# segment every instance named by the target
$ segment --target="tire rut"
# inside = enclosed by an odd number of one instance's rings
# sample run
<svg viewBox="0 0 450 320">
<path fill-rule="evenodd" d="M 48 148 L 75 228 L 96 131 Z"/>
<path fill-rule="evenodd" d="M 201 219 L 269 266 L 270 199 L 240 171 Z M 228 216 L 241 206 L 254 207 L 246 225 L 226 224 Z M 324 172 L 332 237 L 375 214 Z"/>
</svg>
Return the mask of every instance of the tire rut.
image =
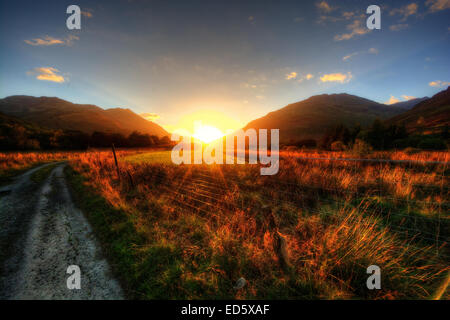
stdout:
<svg viewBox="0 0 450 320">
<path fill-rule="evenodd" d="M 0 250 L 6 249 L 0 260 L 1 265 L 0 282 L 0 299 L 123 299 L 123 293 L 118 283 L 112 276 L 109 265 L 102 254 L 91 227 L 82 213 L 72 202 L 63 171 L 65 164 L 60 164 L 53 169 L 47 179 L 40 186 L 29 179 L 31 174 L 44 166 L 33 169 L 21 176 L 10 187 L 10 193 L 0 199 L 0 224 L 7 226 L 0 231 Z M 81 290 L 76 289 L 68 290 L 67 285 L 67 279 L 70 275 L 65 272 L 70 265 L 78 265 L 81 270 Z"/>
</svg>

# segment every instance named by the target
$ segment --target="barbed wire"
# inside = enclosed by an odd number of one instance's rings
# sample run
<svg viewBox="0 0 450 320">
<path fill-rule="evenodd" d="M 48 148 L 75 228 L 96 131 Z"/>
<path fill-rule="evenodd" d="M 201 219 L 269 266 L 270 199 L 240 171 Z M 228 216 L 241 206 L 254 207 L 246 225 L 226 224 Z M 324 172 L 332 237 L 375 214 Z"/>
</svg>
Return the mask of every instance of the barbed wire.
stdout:
<svg viewBox="0 0 450 320">
<path fill-rule="evenodd" d="M 196 192 L 192 192 L 192 193 L 201 197 L 205 197 L 215 201 L 215 203 L 203 201 L 203 200 L 193 197 L 190 195 L 185 193 L 181 193 L 177 190 L 178 191 L 173 190 L 174 185 L 171 185 L 162 183 L 163 187 L 170 193 L 174 193 L 181 196 L 192 200 L 195 202 L 203 204 L 205 206 L 213 208 L 223 209 L 231 207 L 238 210 L 244 210 L 247 208 L 239 207 L 230 203 L 225 203 L 223 199 L 219 199 L 215 197 L 208 195 L 203 194 Z M 417 229 L 410 228 L 402 226 L 393 226 L 389 225 L 389 229 L 400 230 L 398 229 L 412 231 L 421 234 L 429 235 L 433 237 L 437 235 L 435 234 Z M 430 241 L 434 241 L 449 242 L 450 240 L 447 238 L 440 236 L 436 238 L 432 238 L 423 236 L 419 236 L 420 238 L 425 239 Z M 265 199 L 265 201 L 277 205 L 281 204 L 286 200 L 280 201 L 276 201 L 269 199 Z M 323 212 L 315 210 L 308 208 L 307 211 L 311 213 L 323 214 Z M 210 212 L 198 207 L 192 206 L 190 203 L 189 206 L 193 207 L 200 211 L 202 211 L 207 214 L 211 213 Z M 345 202 L 341 202 L 335 201 L 335 203 L 340 203 L 345 205 Z M 400 214 L 394 214 L 395 216 Z"/>
</svg>

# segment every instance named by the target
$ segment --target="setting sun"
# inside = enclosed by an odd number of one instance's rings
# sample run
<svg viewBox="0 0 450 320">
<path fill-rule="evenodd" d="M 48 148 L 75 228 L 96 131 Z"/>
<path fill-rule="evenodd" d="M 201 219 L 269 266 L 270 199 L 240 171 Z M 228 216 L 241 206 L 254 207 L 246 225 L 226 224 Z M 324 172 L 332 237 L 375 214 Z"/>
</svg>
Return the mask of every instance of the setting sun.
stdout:
<svg viewBox="0 0 450 320">
<path fill-rule="evenodd" d="M 243 127 L 244 124 L 234 119 L 224 112 L 208 109 L 197 110 L 197 111 L 184 114 L 179 120 L 172 132 L 182 135 L 190 136 L 204 143 L 209 143 L 235 131 Z"/>
<path fill-rule="evenodd" d="M 207 125 L 201 125 L 201 124 L 195 127 L 193 136 L 194 138 L 202 141 L 203 142 L 208 143 L 218 139 L 225 135 L 222 131 L 215 127 Z"/>
</svg>

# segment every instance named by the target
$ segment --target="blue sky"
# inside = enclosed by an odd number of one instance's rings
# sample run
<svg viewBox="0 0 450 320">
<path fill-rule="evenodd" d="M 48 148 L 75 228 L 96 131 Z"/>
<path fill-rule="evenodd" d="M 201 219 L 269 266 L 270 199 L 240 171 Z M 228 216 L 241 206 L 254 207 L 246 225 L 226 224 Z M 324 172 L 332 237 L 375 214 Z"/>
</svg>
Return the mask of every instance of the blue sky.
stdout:
<svg viewBox="0 0 450 320">
<path fill-rule="evenodd" d="M 242 124 L 286 105 L 317 94 L 346 92 L 381 102 L 403 100 L 413 97 L 430 96 L 447 87 L 450 81 L 450 0 L 400 1 L 211 1 L 155 1 L 136 0 L 98 1 L 2 1 L 0 5 L 0 97 L 19 94 L 39 96 L 55 96 L 77 103 L 92 103 L 104 108 L 127 107 L 140 114 L 144 113 L 170 130 L 174 128 L 186 114 L 205 109 L 218 111 Z M 78 4 L 82 11 L 81 30 L 68 30 L 66 26 L 66 7 L 72 4 Z M 381 6 L 381 30 L 367 30 L 365 10 L 371 3 Z"/>
</svg>

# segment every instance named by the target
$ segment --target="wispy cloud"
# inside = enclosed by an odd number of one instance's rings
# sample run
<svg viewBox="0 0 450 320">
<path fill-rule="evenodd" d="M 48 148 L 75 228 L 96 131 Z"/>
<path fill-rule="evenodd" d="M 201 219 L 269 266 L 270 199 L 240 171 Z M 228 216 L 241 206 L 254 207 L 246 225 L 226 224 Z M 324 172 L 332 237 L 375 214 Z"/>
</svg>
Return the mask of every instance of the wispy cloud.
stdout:
<svg viewBox="0 0 450 320">
<path fill-rule="evenodd" d="M 389 100 L 384 103 L 388 105 L 394 104 L 400 102 L 400 100 L 395 97 L 392 95 L 391 95 Z"/>
<path fill-rule="evenodd" d="M 379 50 L 375 48 L 371 48 L 366 51 L 359 51 L 351 53 L 347 55 L 342 58 L 343 61 L 347 61 L 351 58 L 357 55 L 362 54 L 378 54 L 379 52 Z"/>
<path fill-rule="evenodd" d="M 68 37 L 61 39 L 55 38 L 47 35 L 47 36 L 40 38 L 36 38 L 29 40 L 23 40 L 28 44 L 34 46 L 43 46 L 62 45 L 72 46 L 74 40 L 79 40 L 79 37 L 74 35 L 69 35 Z"/>
<path fill-rule="evenodd" d="M 34 68 L 33 70 L 27 72 L 27 74 L 31 76 L 35 76 L 37 80 L 49 81 L 53 82 L 62 83 L 66 81 L 66 80 L 63 76 L 59 74 L 61 72 L 57 69 L 52 67 L 42 67 L 38 68 Z"/>
<path fill-rule="evenodd" d="M 320 77 L 320 81 L 323 82 L 333 82 L 346 83 L 350 81 L 352 77 L 352 76 L 351 72 L 347 72 L 346 74 L 342 73 L 338 73 L 326 74 Z"/>
<path fill-rule="evenodd" d="M 351 12 L 344 12 L 342 13 L 342 17 L 347 20 L 348 20 L 354 17 L 355 15 L 355 13 L 350 11 Z"/>
<path fill-rule="evenodd" d="M 138 115 L 140 115 L 140 116 L 149 121 L 153 121 L 160 118 L 160 116 L 158 114 L 154 113 L 142 113 Z"/>
<path fill-rule="evenodd" d="M 443 87 L 450 86 L 450 82 L 449 82 L 438 80 L 434 81 L 431 81 L 429 84 L 429 86 L 434 87 Z"/>
<path fill-rule="evenodd" d="M 389 100 L 384 103 L 388 105 L 394 104 L 400 102 L 401 102 L 401 100 L 392 95 L 391 95 Z M 414 96 L 403 95 L 401 96 L 403 100 L 404 101 L 406 101 L 417 98 Z"/>
<path fill-rule="evenodd" d="M 359 52 L 353 52 L 355 53 L 351 53 L 347 55 L 342 58 L 343 61 L 347 61 L 348 60 L 354 56 L 359 54 Z"/>
<path fill-rule="evenodd" d="M 347 26 L 347 28 L 350 32 L 334 36 L 334 40 L 337 41 L 348 40 L 358 35 L 362 35 L 366 34 L 372 30 L 368 29 L 365 25 L 364 26 L 361 20 L 354 20 L 351 24 Z"/>
<path fill-rule="evenodd" d="M 291 72 L 285 76 L 285 79 L 288 80 L 296 79 L 298 74 L 297 72 Z"/>
<path fill-rule="evenodd" d="M 297 81 L 300 83 L 304 81 L 305 80 L 310 80 L 314 78 L 314 75 L 309 73 L 300 77 L 297 77 Z"/>
<path fill-rule="evenodd" d="M 331 8 L 333 9 L 328 11 L 324 10 L 320 10 L 320 15 L 318 20 L 316 21 L 320 24 L 323 24 L 327 22 L 347 21 L 351 19 L 365 19 L 365 15 L 364 14 L 360 14 L 359 15 L 357 11 L 345 11 L 336 12 L 332 15 L 329 14 L 330 12 L 335 10 L 337 11 L 337 7 L 335 8 Z"/>
<path fill-rule="evenodd" d="M 429 11 L 433 13 L 436 12 L 448 9 L 450 8 L 450 0 L 427 0 L 425 4 L 429 9 Z"/>
<path fill-rule="evenodd" d="M 82 10 L 81 13 L 84 17 L 88 18 L 92 18 L 93 16 L 93 10 L 91 9 L 85 9 L 87 10 Z"/>
<path fill-rule="evenodd" d="M 316 3 L 316 7 L 320 10 L 327 13 L 328 13 L 335 9 L 331 6 L 325 1 L 321 1 L 321 2 Z"/>
<path fill-rule="evenodd" d="M 416 15 L 418 12 L 418 5 L 415 3 L 411 3 L 409 4 L 399 8 L 392 9 L 389 14 L 392 16 L 397 15 L 399 15 L 401 17 L 400 22 L 402 22 L 406 21 L 408 17 Z"/>
<path fill-rule="evenodd" d="M 394 24 L 396 25 L 392 25 L 388 28 L 390 28 L 390 30 L 394 31 L 398 31 L 403 30 L 408 28 L 410 26 L 407 24 Z"/>
</svg>

